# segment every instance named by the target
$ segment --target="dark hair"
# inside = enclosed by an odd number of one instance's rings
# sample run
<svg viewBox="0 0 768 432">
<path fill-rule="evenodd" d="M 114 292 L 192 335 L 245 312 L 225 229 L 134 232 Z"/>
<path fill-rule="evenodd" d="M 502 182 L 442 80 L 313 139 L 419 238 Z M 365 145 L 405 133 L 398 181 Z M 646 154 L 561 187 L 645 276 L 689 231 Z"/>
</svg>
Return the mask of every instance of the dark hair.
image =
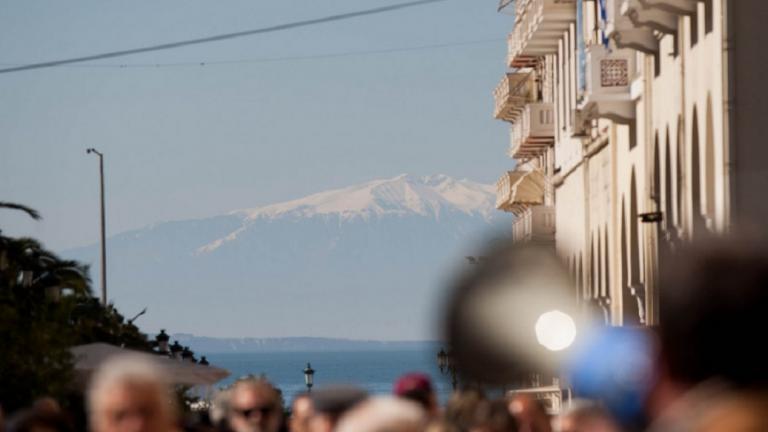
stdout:
<svg viewBox="0 0 768 432">
<path fill-rule="evenodd" d="M 511 414 L 508 409 L 506 401 L 502 400 L 494 400 L 492 401 L 487 401 L 479 406 L 476 414 L 475 425 L 494 432 L 516 432 L 519 428 L 516 420 Z"/>
<path fill-rule="evenodd" d="M 421 406 L 426 410 L 432 409 L 432 391 L 429 389 L 414 389 L 402 393 L 398 396 L 403 398 L 417 403 Z"/>
<path fill-rule="evenodd" d="M 61 413 L 44 412 L 33 409 L 29 409 L 18 413 L 12 417 L 8 423 L 7 428 L 7 432 L 31 432 L 42 428 L 53 431 L 60 432 L 74 432 L 73 426 L 67 417 Z"/>
<path fill-rule="evenodd" d="M 765 387 L 768 382 L 768 368 L 761 353 L 766 323 L 764 316 L 768 310 L 768 252 L 763 246 L 750 241 L 726 240 L 720 239 L 697 245 L 679 251 L 668 259 L 662 271 L 660 283 L 660 324 L 658 331 L 660 337 L 662 359 L 671 379 L 691 385 L 716 377 L 723 379 L 738 387 Z"/>
</svg>

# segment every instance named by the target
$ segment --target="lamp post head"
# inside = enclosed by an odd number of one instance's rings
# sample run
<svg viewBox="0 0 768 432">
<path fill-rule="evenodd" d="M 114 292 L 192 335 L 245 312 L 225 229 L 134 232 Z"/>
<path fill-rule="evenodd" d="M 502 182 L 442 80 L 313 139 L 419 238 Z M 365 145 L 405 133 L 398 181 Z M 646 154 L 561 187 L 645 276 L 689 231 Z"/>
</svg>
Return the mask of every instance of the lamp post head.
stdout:
<svg viewBox="0 0 768 432">
<path fill-rule="evenodd" d="M 183 350 L 183 348 L 179 343 L 178 341 L 174 341 L 174 342 L 170 347 L 170 352 L 173 358 L 179 358 L 180 354 Z"/>
<path fill-rule="evenodd" d="M 157 335 L 156 335 L 155 339 L 157 343 L 158 349 L 161 353 L 166 353 L 169 351 L 169 347 L 168 343 L 171 338 L 166 334 L 164 329 L 161 329 L 161 332 Z"/>
<path fill-rule="evenodd" d="M 445 350 L 441 348 L 441 349 L 437 355 L 437 360 L 438 366 L 442 374 L 443 372 L 444 374 L 446 368 L 448 364 L 448 355 Z"/>
<path fill-rule="evenodd" d="M 307 367 L 303 370 L 305 379 L 305 384 L 310 392 L 313 385 L 313 378 L 315 371 L 316 370 L 312 369 L 311 364 L 307 362 Z"/>
<path fill-rule="evenodd" d="M 194 355 L 193 351 L 190 350 L 188 346 L 184 346 L 182 351 L 181 354 L 182 360 L 184 360 L 190 362 L 194 362 Z"/>
</svg>

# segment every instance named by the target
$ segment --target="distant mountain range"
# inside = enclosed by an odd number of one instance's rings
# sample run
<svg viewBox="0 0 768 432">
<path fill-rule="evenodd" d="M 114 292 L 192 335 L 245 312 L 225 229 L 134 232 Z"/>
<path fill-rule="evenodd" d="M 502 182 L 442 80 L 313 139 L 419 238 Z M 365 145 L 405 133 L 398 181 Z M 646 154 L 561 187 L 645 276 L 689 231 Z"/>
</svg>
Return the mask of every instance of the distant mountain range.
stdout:
<svg viewBox="0 0 768 432">
<path fill-rule="evenodd" d="M 149 311 L 136 322 L 149 333 L 164 328 L 168 331 L 227 337 L 253 336 L 264 337 L 308 336 L 390 340 L 429 340 L 435 338 L 435 318 L 446 279 L 467 265 L 464 255 L 471 255 L 484 236 L 507 229 L 512 219 L 494 209 L 495 187 L 439 175 L 424 177 L 404 175 L 319 193 L 300 199 L 203 219 L 163 222 L 108 238 L 109 297 L 127 317 L 147 306 Z M 98 281 L 98 244 L 62 252 L 65 256 L 93 263 L 93 281 Z"/>
<path fill-rule="evenodd" d="M 189 334 L 179 333 L 170 335 L 173 340 L 178 340 L 181 345 L 188 346 L 198 353 L 253 352 L 312 352 L 376 351 L 404 351 L 434 349 L 438 344 L 437 342 L 423 341 L 381 341 L 307 337 L 275 338 L 224 338 L 202 337 Z"/>
</svg>

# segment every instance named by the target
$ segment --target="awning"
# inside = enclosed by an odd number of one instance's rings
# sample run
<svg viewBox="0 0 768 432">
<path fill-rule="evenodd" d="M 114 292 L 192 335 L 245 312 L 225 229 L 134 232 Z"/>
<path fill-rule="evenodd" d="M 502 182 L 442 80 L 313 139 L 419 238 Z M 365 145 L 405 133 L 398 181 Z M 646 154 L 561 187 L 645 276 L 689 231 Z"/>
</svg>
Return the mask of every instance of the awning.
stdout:
<svg viewBox="0 0 768 432">
<path fill-rule="evenodd" d="M 163 369 L 173 384 L 198 385 L 211 385 L 231 375 L 228 370 L 209 365 L 207 366 L 185 361 L 177 360 L 155 354 L 122 348 L 104 343 L 93 343 L 74 347 L 69 350 L 74 356 L 74 369 L 80 376 L 87 379 L 102 363 L 111 357 L 128 354 L 144 357 L 153 362 Z"/>
</svg>

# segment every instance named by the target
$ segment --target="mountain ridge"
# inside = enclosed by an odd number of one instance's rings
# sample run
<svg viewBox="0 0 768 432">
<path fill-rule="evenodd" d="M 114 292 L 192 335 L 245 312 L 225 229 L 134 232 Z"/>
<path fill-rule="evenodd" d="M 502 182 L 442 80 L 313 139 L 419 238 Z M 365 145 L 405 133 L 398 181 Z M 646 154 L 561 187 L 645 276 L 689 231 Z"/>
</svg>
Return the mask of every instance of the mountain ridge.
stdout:
<svg viewBox="0 0 768 432">
<path fill-rule="evenodd" d="M 185 333 L 176 333 L 170 335 L 172 339 L 177 341 L 184 346 L 188 346 L 197 352 L 210 353 L 241 352 L 247 353 L 270 352 L 291 352 L 314 351 L 330 352 L 339 351 L 367 351 L 420 350 L 436 347 L 440 342 L 430 340 L 406 341 L 361 340 L 355 339 L 320 337 L 290 337 L 272 338 L 246 337 L 234 338 L 201 336 Z"/>
<path fill-rule="evenodd" d="M 282 213 L 275 210 L 263 216 L 258 212 L 268 206 L 236 211 L 212 217 L 164 222 L 108 237 L 109 299 L 127 314 L 149 307 L 140 324 L 145 329 L 233 337 L 257 334 L 266 337 L 306 336 L 370 340 L 432 340 L 439 297 L 448 277 L 467 263 L 463 256 L 474 254 L 479 242 L 509 219 L 506 214 L 493 210 L 492 186 L 442 176 L 398 176 L 316 194 L 278 204 Z M 92 278 L 99 281 L 98 244 L 62 252 L 63 256 L 92 264 Z"/>
</svg>

